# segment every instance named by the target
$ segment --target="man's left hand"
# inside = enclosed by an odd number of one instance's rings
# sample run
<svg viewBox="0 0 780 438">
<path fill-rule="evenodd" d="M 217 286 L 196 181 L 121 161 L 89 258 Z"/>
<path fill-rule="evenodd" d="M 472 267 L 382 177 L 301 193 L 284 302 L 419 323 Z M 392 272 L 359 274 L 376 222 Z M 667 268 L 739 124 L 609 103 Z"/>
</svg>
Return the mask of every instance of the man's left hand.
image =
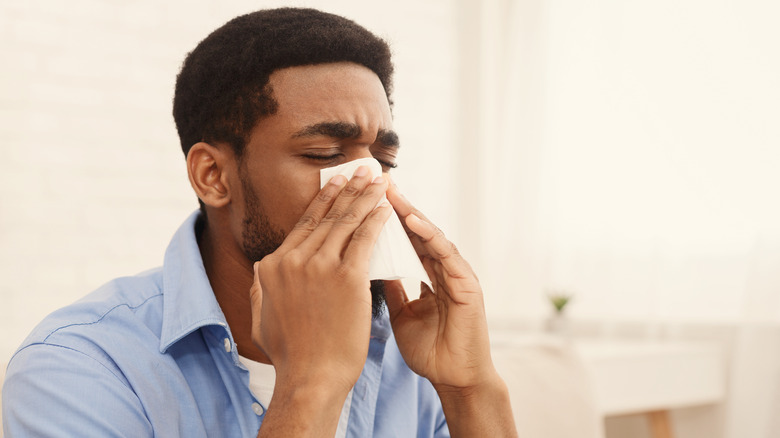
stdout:
<svg viewBox="0 0 780 438">
<path fill-rule="evenodd" d="M 402 220 L 433 284 L 433 292 L 424 285 L 419 299 L 410 302 L 400 281 L 385 281 L 389 316 L 400 352 L 411 369 L 431 382 L 440 395 L 452 436 L 516 436 L 506 385 L 497 373 L 492 361 L 482 289 L 474 272 L 452 243 L 446 239 L 443 233 L 429 221 L 403 197 L 395 186 L 391 185 L 386 196 Z"/>
</svg>

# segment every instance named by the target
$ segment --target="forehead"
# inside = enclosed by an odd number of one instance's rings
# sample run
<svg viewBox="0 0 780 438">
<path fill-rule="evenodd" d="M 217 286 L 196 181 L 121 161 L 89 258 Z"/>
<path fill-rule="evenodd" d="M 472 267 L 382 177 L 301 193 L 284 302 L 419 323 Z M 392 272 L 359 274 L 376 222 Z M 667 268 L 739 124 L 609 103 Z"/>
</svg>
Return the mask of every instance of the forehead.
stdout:
<svg viewBox="0 0 780 438">
<path fill-rule="evenodd" d="M 294 119 L 301 123 L 317 123 L 325 121 L 341 121 L 362 124 L 373 124 L 378 123 L 380 128 L 388 128 L 391 124 L 391 113 L 385 90 L 376 74 L 368 68 L 357 64 L 344 62 L 291 67 L 278 70 L 272 73 L 269 78 L 272 94 L 278 105 L 275 116 Z"/>
</svg>

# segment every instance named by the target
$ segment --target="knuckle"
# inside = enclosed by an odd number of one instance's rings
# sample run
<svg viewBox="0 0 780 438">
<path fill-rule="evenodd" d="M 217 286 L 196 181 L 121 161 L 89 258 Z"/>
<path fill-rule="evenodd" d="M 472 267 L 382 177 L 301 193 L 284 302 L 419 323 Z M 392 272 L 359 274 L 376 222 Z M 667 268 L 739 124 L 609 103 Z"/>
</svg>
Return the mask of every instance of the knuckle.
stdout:
<svg viewBox="0 0 780 438">
<path fill-rule="evenodd" d="M 274 268 L 278 263 L 277 257 L 272 253 L 263 258 L 259 263 L 258 272 L 261 278 L 270 271 L 274 269 Z"/>
<path fill-rule="evenodd" d="M 358 196 L 361 193 L 362 189 L 356 185 L 354 184 L 348 184 L 342 191 L 342 196 L 354 197 Z"/>
<path fill-rule="evenodd" d="M 322 221 L 325 222 L 333 222 L 338 221 L 341 217 L 343 213 L 342 209 L 338 207 L 334 206 L 325 216 Z"/>
<path fill-rule="evenodd" d="M 444 248 L 438 251 L 436 255 L 438 259 L 446 259 L 455 256 L 459 256 L 458 250 L 454 243 L 448 241 L 448 245 Z"/>
<path fill-rule="evenodd" d="M 459 251 L 455 244 L 451 242 L 450 242 L 448 246 L 448 252 L 449 256 L 457 256 L 459 255 Z"/>
<path fill-rule="evenodd" d="M 372 229 L 363 226 L 356 229 L 352 236 L 352 240 L 360 241 L 364 241 L 373 239 L 375 235 L 374 231 Z"/>
<path fill-rule="evenodd" d="M 331 190 L 321 190 L 317 195 L 315 199 L 315 200 L 319 202 L 326 203 L 330 202 L 335 196 L 335 192 L 334 194 Z"/>
<path fill-rule="evenodd" d="M 295 227 L 298 229 L 308 231 L 312 231 L 319 225 L 320 221 L 314 214 L 306 213 L 300 218 Z"/>
<path fill-rule="evenodd" d="M 333 271 L 334 265 L 338 265 L 339 260 L 339 256 L 331 256 L 320 254 L 319 256 L 311 260 L 311 266 L 318 275 L 324 275 L 328 273 Z"/>
<path fill-rule="evenodd" d="M 359 212 L 354 209 L 351 209 L 344 212 L 341 216 L 339 220 L 343 223 L 348 224 L 353 224 L 362 222 L 363 217 L 361 216 Z"/>
<path fill-rule="evenodd" d="M 321 255 L 317 257 L 313 257 L 310 262 L 310 266 L 312 267 L 315 272 L 320 272 L 327 271 L 329 264 L 328 258 Z"/>
<path fill-rule="evenodd" d="M 426 239 L 424 239 L 425 242 L 429 242 L 436 239 L 445 239 L 446 241 L 446 237 L 441 229 L 437 227 L 433 226 L 434 230 L 433 229 L 433 234 L 430 238 Z"/>
<path fill-rule="evenodd" d="M 305 259 L 301 251 L 295 249 L 286 253 L 281 259 L 279 263 L 279 269 L 283 271 L 290 270 L 296 270 L 305 264 Z"/>
<path fill-rule="evenodd" d="M 354 270 L 349 264 L 341 263 L 333 270 L 334 274 L 338 279 L 345 280 L 349 278 L 353 275 Z"/>
</svg>

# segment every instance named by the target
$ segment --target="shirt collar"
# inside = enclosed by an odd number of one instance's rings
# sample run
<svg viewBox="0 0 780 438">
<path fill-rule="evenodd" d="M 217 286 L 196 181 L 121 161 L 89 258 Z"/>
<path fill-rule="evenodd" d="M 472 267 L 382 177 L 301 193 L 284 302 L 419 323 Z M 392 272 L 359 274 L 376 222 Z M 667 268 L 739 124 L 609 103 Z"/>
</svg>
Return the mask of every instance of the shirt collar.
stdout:
<svg viewBox="0 0 780 438">
<path fill-rule="evenodd" d="M 226 319 L 215 297 L 203 264 L 197 241 L 195 228 L 200 212 L 196 211 L 188 217 L 175 234 L 166 250 L 163 267 L 163 318 L 160 345 L 160 350 L 163 354 L 171 345 L 201 327 L 209 325 L 220 325 L 229 331 Z"/>
</svg>

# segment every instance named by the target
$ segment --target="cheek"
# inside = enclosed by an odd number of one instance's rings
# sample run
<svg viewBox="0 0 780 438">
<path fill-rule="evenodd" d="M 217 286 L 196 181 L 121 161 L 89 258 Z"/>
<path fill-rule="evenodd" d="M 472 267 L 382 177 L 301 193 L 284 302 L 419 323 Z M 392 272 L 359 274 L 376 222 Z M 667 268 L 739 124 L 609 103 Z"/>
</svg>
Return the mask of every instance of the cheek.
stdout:
<svg viewBox="0 0 780 438">
<path fill-rule="evenodd" d="M 268 202 L 264 203 L 265 211 L 272 223 L 287 234 L 299 220 L 319 191 L 319 170 L 310 166 L 278 166 L 272 171 L 274 175 L 272 179 L 264 179 L 265 184 L 264 191 Z"/>
</svg>

